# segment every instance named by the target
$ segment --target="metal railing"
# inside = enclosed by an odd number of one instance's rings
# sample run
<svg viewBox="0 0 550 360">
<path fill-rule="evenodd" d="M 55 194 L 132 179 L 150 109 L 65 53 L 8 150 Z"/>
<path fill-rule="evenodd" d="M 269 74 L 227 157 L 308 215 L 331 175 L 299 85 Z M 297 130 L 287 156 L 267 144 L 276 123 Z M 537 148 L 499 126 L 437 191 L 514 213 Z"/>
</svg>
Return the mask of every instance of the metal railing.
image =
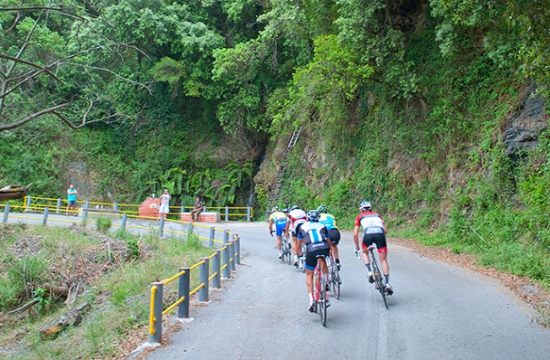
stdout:
<svg viewBox="0 0 550 360">
<path fill-rule="evenodd" d="M 147 230 L 162 237 L 165 231 L 175 234 L 186 235 L 188 240 L 192 234 L 196 236 L 211 247 L 217 244 L 222 248 L 213 251 L 211 255 L 201 259 L 201 261 L 189 267 L 182 267 L 177 274 L 163 281 L 151 283 L 151 295 L 149 325 L 149 342 L 162 342 L 162 317 L 177 307 L 178 309 L 177 318 L 189 318 L 189 300 L 191 296 L 198 292 L 199 301 L 204 302 L 208 301 L 210 288 L 221 288 L 221 278 L 230 279 L 232 271 L 235 271 L 235 265 L 240 263 L 240 239 L 238 235 L 217 227 L 160 219 L 158 227 L 150 226 L 130 225 L 126 223 L 127 215 L 123 213 L 121 222 L 110 225 L 124 229 Z M 72 223 L 76 221 L 50 217 L 49 207 L 43 207 L 41 217 L 33 216 L 19 212 L 11 212 L 12 208 L 18 210 L 24 210 L 27 206 L 13 206 L 9 204 L 0 204 L 0 212 L 3 206 L 2 224 L 6 224 L 10 218 L 31 220 L 36 221 L 45 226 L 50 222 L 59 222 Z M 176 280 L 178 278 L 178 299 L 172 304 L 163 310 L 163 300 L 164 286 Z M 199 283 L 191 290 L 191 272 L 199 268 Z M 163 228 L 166 222 L 183 225 L 184 231 Z M 208 229 L 208 237 L 194 233 L 194 227 Z M 84 216 L 82 220 L 83 225 L 90 225 Z M 216 234 L 222 234 L 221 239 L 216 239 Z"/>
<path fill-rule="evenodd" d="M 154 282 L 150 284 L 151 288 L 150 312 L 149 321 L 149 343 L 162 343 L 162 316 L 167 314 L 177 307 L 177 317 L 180 319 L 190 318 L 189 306 L 190 302 L 190 297 L 198 292 L 199 302 L 205 302 L 209 301 L 209 293 L 210 287 L 217 288 L 221 288 L 221 278 L 228 279 L 231 277 L 231 272 L 235 270 L 235 264 L 240 264 L 240 239 L 235 233 L 232 240 L 228 240 L 230 232 L 226 230 L 224 233 L 227 241 L 222 248 L 216 250 L 208 257 L 201 258 L 201 261 L 189 267 L 183 267 L 179 269 L 179 273 L 168 279 L 158 282 Z M 178 278 L 178 299 L 173 303 L 163 310 L 163 300 L 164 286 L 170 283 Z M 199 283 L 193 288 L 191 288 L 191 272 L 198 268 L 199 270 Z"/>
<path fill-rule="evenodd" d="M 105 216 L 121 216 L 123 213 L 130 217 L 134 217 L 144 219 L 158 219 L 154 217 L 139 216 L 139 204 L 125 204 L 76 200 L 78 210 L 66 210 L 68 202 L 67 199 L 38 197 L 27 195 L 24 199 L 25 207 L 24 212 L 42 212 L 46 207 L 57 214 L 64 212 L 75 215 L 81 215 L 83 209 Z M 227 221 L 231 219 L 240 219 L 245 218 L 248 222 L 253 218 L 254 214 L 253 208 L 249 206 L 243 207 L 234 207 L 226 206 L 222 207 L 212 206 L 208 207 L 204 206 L 203 212 L 212 211 L 220 213 L 220 219 Z M 181 213 L 192 211 L 193 206 L 169 206 L 168 218 L 180 217 Z"/>
<path fill-rule="evenodd" d="M 111 227 L 126 230 L 132 230 L 146 232 L 150 232 L 163 238 L 164 234 L 187 236 L 188 239 L 192 234 L 196 236 L 210 247 L 214 246 L 214 244 L 223 244 L 227 243 L 229 235 L 226 230 L 218 227 L 203 225 L 205 224 L 187 222 L 176 220 L 151 218 L 147 218 L 122 214 L 119 222 L 117 221 L 111 223 Z M 40 213 L 41 217 L 32 216 L 24 212 L 27 206 L 16 206 L 8 204 L 0 204 L 0 212 L 3 207 L 2 224 L 6 224 L 9 219 L 27 220 L 33 222 L 37 222 L 42 225 L 46 225 L 49 223 L 74 223 L 80 221 L 82 225 L 94 225 L 94 220 L 88 218 L 86 210 L 82 212 L 81 218 L 74 219 L 66 218 L 52 217 L 52 211 L 47 207 L 42 208 Z M 147 226 L 143 225 L 129 223 L 127 219 L 144 220 L 151 220 Z M 208 229 L 208 236 L 195 234 L 194 228 L 203 228 Z M 166 224 L 177 224 L 180 228 L 167 228 Z M 222 234 L 221 238 L 217 238 L 218 234 Z M 34 214 L 39 213 L 36 210 Z"/>
</svg>

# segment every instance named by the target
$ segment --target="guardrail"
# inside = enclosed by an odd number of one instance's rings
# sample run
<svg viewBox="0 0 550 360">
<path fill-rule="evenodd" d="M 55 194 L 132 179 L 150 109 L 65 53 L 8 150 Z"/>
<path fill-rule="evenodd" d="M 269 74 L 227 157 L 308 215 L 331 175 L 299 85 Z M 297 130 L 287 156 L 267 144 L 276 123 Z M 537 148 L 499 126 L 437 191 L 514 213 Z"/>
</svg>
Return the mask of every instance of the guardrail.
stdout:
<svg viewBox="0 0 550 360">
<path fill-rule="evenodd" d="M 217 288 L 221 288 L 221 278 L 228 279 L 231 277 L 231 272 L 235 270 L 235 264 L 240 264 L 240 238 L 234 233 L 234 240 L 228 240 L 229 236 L 229 230 L 223 233 L 227 234 L 226 241 L 222 248 L 214 251 L 209 257 L 202 258 L 201 261 L 189 267 L 183 267 L 179 269 L 179 273 L 168 279 L 158 282 L 151 283 L 151 292 L 149 326 L 149 343 L 162 343 L 162 317 L 177 307 L 177 317 L 181 319 L 190 318 L 190 313 L 189 309 L 190 301 L 190 296 L 198 292 L 199 302 L 207 302 L 209 299 L 209 291 L 210 287 Z M 163 310 L 163 300 L 164 286 L 170 283 L 178 278 L 178 300 Z M 190 285 L 191 272 L 198 268 L 199 270 L 199 282 L 192 290 Z"/>
<path fill-rule="evenodd" d="M 162 219 L 158 220 L 158 228 L 151 226 L 130 225 L 126 223 L 127 215 L 123 213 L 121 223 L 112 225 L 125 229 L 148 230 L 162 237 L 164 232 L 189 236 L 194 235 L 212 247 L 216 244 L 222 247 L 216 250 L 208 257 L 202 258 L 201 261 L 189 267 L 182 267 L 177 274 L 163 281 L 151 283 L 151 295 L 149 325 L 149 343 L 162 342 L 162 316 L 178 307 L 177 317 L 181 319 L 189 317 L 189 301 L 191 296 L 198 292 L 199 302 L 208 302 L 210 287 L 221 288 L 221 278 L 228 279 L 235 270 L 235 265 L 240 263 L 240 239 L 238 235 L 217 227 L 209 226 L 202 224 L 187 223 Z M 48 206 L 44 208 L 41 218 L 34 217 L 16 212 L 11 212 L 12 208 L 19 210 L 25 209 L 27 206 L 12 206 L 8 204 L 0 204 L 0 209 L 4 207 L 2 219 L 2 224 L 6 224 L 9 218 L 24 219 L 38 221 L 44 226 L 51 222 L 63 222 L 74 223 L 74 220 L 53 218 L 49 217 L 50 213 Z M 164 286 L 179 278 L 178 293 L 178 300 L 163 310 L 163 298 Z M 191 290 L 191 271 L 199 268 L 199 283 Z M 164 226 L 166 222 L 184 225 L 186 231 L 179 231 L 175 229 L 166 229 Z M 204 228 L 208 230 L 208 236 L 195 234 L 195 228 Z M 82 217 L 82 224 L 87 225 L 86 217 Z M 221 239 L 215 239 L 218 233 L 223 235 Z M 229 238 L 233 235 L 233 239 Z"/>
<path fill-rule="evenodd" d="M 67 212 L 71 214 L 79 214 L 84 209 L 93 209 L 99 213 L 104 209 L 106 213 L 113 217 L 112 210 L 118 211 L 121 214 L 126 214 L 133 217 L 148 218 L 143 216 L 139 217 L 139 204 L 125 204 L 77 200 L 76 203 L 80 209 L 76 210 L 66 210 L 68 201 L 66 199 L 38 197 L 27 195 L 24 199 L 25 206 L 23 210 L 28 212 L 35 211 L 42 212 L 46 207 L 57 213 Z M 249 222 L 254 215 L 253 208 L 248 206 L 244 207 L 234 207 L 226 206 L 222 207 L 212 206 L 208 207 L 204 206 L 203 212 L 210 211 L 220 212 L 222 220 L 228 221 L 232 218 L 244 218 Z M 193 206 L 169 206 L 168 218 L 179 219 L 180 213 L 193 210 Z"/>
<path fill-rule="evenodd" d="M 111 227 L 126 230 L 148 231 L 156 234 L 161 237 L 167 234 L 189 236 L 193 234 L 206 243 L 209 248 L 216 244 L 223 244 L 227 243 L 228 237 L 225 230 L 221 228 L 198 223 L 185 222 L 177 220 L 161 219 L 150 217 L 129 216 L 125 214 L 121 215 L 120 222 L 112 222 Z M 27 206 L 15 206 L 8 204 L 0 204 L 0 212 L 4 208 L 2 219 L 2 224 L 6 224 L 10 218 L 24 220 L 37 221 L 42 225 L 46 225 L 50 222 L 55 223 L 74 223 L 80 220 L 82 225 L 90 225 L 91 222 L 87 215 L 87 211 L 83 211 L 81 219 L 72 219 L 70 217 L 66 219 L 51 217 L 52 213 L 47 206 L 40 212 L 41 218 L 34 217 L 27 215 L 23 212 Z M 138 225 L 129 223 L 127 219 L 144 220 L 151 220 L 148 226 Z M 208 229 L 208 236 L 195 234 L 194 228 L 203 228 Z M 166 227 L 167 224 L 179 224 L 184 231 Z M 223 234 L 222 239 L 215 239 L 218 233 Z"/>
</svg>

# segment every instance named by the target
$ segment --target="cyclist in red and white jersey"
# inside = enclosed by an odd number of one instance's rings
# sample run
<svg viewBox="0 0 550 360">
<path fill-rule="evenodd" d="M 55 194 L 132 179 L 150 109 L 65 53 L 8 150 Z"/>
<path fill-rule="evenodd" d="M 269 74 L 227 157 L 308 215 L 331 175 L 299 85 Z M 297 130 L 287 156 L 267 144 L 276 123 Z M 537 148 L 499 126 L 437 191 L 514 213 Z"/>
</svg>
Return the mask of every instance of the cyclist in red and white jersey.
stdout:
<svg viewBox="0 0 550 360">
<path fill-rule="evenodd" d="M 359 208 L 361 212 L 355 219 L 355 224 L 353 236 L 357 253 L 359 250 L 358 235 L 360 226 L 363 230 L 362 245 L 362 258 L 367 268 L 368 272 L 369 282 L 373 283 L 374 279 L 371 267 L 367 248 L 374 243 L 376 244 L 378 251 L 383 273 L 386 281 L 386 288 L 388 295 L 393 294 L 393 289 L 389 282 L 389 265 L 387 259 L 387 251 L 386 234 L 387 232 L 384 221 L 381 215 L 372 211 L 372 207 L 371 203 L 367 201 L 363 201 Z"/>
<path fill-rule="evenodd" d="M 294 266 L 298 266 L 298 258 L 303 256 L 302 251 L 301 245 L 297 237 L 298 232 L 299 233 L 301 225 L 307 221 L 306 213 L 302 210 L 296 205 L 293 205 L 287 215 L 287 222 L 285 230 L 285 235 L 289 238 L 289 229 L 292 233 L 292 248 L 294 256 Z"/>
</svg>

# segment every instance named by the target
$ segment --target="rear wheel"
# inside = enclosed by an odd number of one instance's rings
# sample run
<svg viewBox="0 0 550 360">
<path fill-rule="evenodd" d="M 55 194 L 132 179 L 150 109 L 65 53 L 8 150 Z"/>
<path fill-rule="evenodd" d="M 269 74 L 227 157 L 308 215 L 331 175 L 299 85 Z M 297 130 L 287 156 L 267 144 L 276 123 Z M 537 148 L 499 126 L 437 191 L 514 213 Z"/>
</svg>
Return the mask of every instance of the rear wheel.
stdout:
<svg viewBox="0 0 550 360">
<path fill-rule="evenodd" d="M 319 296 L 318 309 L 320 314 L 321 322 L 323 326 L 326 326 L 326 313 L 327 309 L 326 305 L 326 301 L 327 295 L 326 297 L 325 283 L 324 279 L 321 277 L 319 293 L 321 295 Z"/>
<path fill-rule="evenodd" d="M 376 269 L 376 272 L 375 281 L 377 285 L 379 293 L 380 293 L 383 299 L 386 309 L 388 309 L 388 306 L 386 297 L 386 293 L 385 284 L 382 275 L 378 269 Z"/>
<path fill-rule="evenodd" d="M 332 288 L 336 299 L 339 299 L 340 295 L 340 282 L 341 284 L 339 272 L 336 268 L 332 276 Z"/>
</svg>

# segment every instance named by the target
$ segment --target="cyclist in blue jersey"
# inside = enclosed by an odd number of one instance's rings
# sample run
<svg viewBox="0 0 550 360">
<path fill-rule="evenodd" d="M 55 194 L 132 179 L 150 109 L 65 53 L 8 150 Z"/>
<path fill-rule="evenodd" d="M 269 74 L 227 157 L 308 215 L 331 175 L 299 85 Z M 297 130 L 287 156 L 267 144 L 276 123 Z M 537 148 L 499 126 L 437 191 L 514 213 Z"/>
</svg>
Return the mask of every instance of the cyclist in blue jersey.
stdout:
<svg viewBox="0 0 550 360">
<path fill-rule="evenodd" d="M 339 258 L 338 247 L 339 242 L 341 237 L 341 235 L 336 223 L 336 219 L 333 215 L 328 213 L 327 205 L 321 205 L 316 209 L 320 214 L 320 218 L 319 222 L 324 225 L 328 230 L 333 247 L 332 248 L 333 255 L 339 271 L 341 267 Z"/>
<path fill-rule="evenodd" d="M 277 205 L 272 208 L 272 213 L 269 217 L 269 223 L 268 225 L 271 236 L 273 236 L 273 226 L 275 226 L 275 231 L 277 239 L 277 247 L 279 254 L 278 256 L 280 260 L 282 257 L 282 234 L 285 229 L 287 221 L 286 218 L 286 214 L 280 211 L 280 209 Z"/>
<path fill-rule="evenodd" d="M 320 216 L 319 211 L 312 210 L 307 213 L 307 220 L 298 230 L 297 236 L 307 247 L 307 251 L 305 260 L 306 284 L 310 302 L 308 310 L 315 313 L 315 304 L 313 290 L 313 281 L 314 271 L 318 261 L 320 261 L 321 271 L 327 283 L 328 281 L 328 268 L 325 258 L 329 256 L 329 253 L 332 246 L 327 228 L 319 222 Z M 331 306 L 327 300 L 326 307 Z"/>
</svg>

